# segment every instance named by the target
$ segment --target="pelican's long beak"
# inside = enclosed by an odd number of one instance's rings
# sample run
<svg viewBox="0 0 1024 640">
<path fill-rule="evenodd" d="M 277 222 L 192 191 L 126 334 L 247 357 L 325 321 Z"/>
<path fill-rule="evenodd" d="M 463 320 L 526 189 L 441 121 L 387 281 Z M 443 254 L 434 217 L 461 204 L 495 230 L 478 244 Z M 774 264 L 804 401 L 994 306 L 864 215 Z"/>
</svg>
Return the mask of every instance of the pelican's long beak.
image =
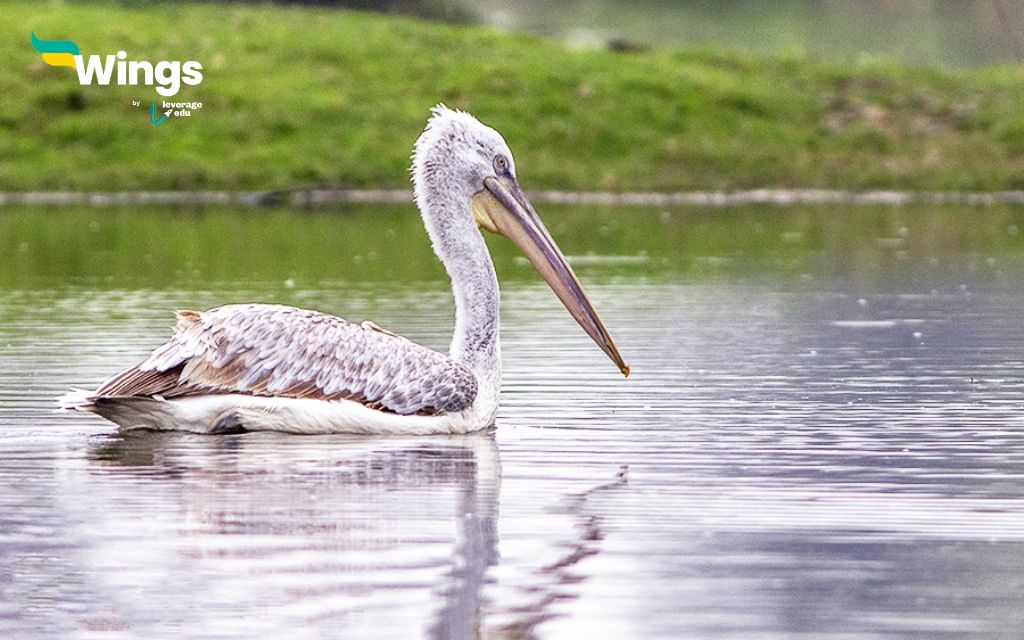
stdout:
<svg viewBox="0 0 1024 640">
<path fill-rule="evenodd" d="M 580 326 L 615 363 L 623 374 L 628 376 L 630 371 L 597 313 L 592 306 L 568 263 L 513 177 L 487 177 L 484 182 L 485 188 L 473 196 L 472 207 L 477 223 L 486 230 L 506 236 L 514 242 L 538 271 Z"/>
</svg>

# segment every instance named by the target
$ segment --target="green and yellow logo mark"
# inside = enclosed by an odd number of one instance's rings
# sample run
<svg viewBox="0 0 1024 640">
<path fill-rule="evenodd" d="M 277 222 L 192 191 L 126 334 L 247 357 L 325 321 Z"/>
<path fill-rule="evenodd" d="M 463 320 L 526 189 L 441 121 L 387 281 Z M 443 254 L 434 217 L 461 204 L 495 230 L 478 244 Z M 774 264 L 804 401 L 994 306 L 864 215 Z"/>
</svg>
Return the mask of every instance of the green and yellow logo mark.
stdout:
<svg viewBox="0 0 1024 640">
<path fill-rule="evenodd" d="M 31 34 L 32 46 L 41 56 L 44 62 L 51 66 L 64 66 L 73 68 L 77 68 L 75 59 L 80 53 L 79 47 L 76 43 L 71 41 L 51 40 L 44 40 L 40 39 L 32 32 Z"/>
<path fill-rule="evenodd" d="M 193 60 L 184 62 L 163 60 L 154 63 L 146 60 L 130 60 L 126 51 L 120 50 L 112 54 L 82 56 L 77 44 L 73 41 L 40 39 L 32 31 L 31 40 L 33 49 L 40 54 L 45 63 L 51 66 L 64 66 L 76 69 L 80 84 L 133 86 L 140 85 L 153 86 L 160 95 L 167 97 L 176 95 L 183 84 L 198 85 L 203 81 L 202 64 Z"/>
</svg>

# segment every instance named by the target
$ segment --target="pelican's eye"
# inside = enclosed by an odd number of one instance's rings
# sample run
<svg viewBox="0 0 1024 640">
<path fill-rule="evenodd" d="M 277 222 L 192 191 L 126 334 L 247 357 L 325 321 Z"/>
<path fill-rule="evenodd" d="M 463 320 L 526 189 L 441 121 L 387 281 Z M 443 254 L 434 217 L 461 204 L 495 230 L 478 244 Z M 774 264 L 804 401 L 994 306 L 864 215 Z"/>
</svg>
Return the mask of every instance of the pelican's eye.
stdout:
<svg viewBox="0 0 1024 640">
<path fill-rule="evenodd" d="M 496 174 L 501 175 L 508 173 L 509 169 L 509 162 L 507 158 L 503 155 L 498 154 L 494 159 L 493 164 Z"/>
</svg>

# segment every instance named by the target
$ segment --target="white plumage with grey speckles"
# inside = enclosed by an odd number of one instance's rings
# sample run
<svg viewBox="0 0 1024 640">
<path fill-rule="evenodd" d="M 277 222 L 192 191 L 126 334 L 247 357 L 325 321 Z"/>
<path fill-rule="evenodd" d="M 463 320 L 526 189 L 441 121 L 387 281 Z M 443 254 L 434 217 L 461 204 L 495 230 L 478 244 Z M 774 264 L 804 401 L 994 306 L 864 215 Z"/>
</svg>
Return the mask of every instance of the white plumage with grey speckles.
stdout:
<svg viewBox="0 0 1024 640">
<path fill-rule="evenodd" d="M 221 434 L 260 430 L 304 433 L 418 434 L 471 432 L 492 426 L 497 412 L 501 379 L 498 281 L 480 228 L 510 237 L 525 253 L 577 321 L 627 376 L 628 369 L 565 259 L 517 184 L 511 153 L 501 135 L 469 115 L 439 105 L 415 145 L 412 168 L 415 198 L 435 251 L 451 278 L 456 305 L 455 330 L 448 355 L 434 351 L 367 322 L 357 324 L 324 313 L 278 305 L 250 304 L 226 305 L 202 312 L 180 311 L 173 336 L 142 362 L 117 374 L 92 391 L 76 390 L 60 399 L 64 409 L 97 413 L 123 427 Z"/>
</svg>

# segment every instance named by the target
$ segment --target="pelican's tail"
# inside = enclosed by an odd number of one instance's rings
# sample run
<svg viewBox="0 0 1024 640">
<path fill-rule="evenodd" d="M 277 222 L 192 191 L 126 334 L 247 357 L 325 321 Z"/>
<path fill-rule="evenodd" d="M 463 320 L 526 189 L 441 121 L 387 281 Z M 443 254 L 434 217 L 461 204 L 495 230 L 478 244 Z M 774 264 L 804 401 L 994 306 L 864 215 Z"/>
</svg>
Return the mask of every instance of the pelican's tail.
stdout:
<svg viewBox="0 0 1024 640">
<path fill-rule="evenodd" d="M 237 433 L 247 430 L 258 430 L 268 414 L 262 411 L 245 411 L 237 406 L 239 398 L 259 407 L 261 402 L 268 399 L 232 394 L 217 394 L 167 400 L 161 395 L 143 396 L 110 396 L 96 395 L 95 391 L 74 388 L 58 399 L 59 410 L 94 413 L 117 424 L 124 429 L 178 430 L 199 433 Z M 325 402 L 302 400 L 316 405 L 329 404 Z M 243 413 L 245 417 L 244 427 L 239 419 Z M 257 429 L 248 429 L 251 424 Z"/>
<path fill-rule="evenodd" d="M 60 409 L 67 411 L 84 411 L 95 412 L 96 408 L 94 391 L 77 388 L 72 388 L 71 391 L 58 398 L 57 402 Z"/>
</svg>

